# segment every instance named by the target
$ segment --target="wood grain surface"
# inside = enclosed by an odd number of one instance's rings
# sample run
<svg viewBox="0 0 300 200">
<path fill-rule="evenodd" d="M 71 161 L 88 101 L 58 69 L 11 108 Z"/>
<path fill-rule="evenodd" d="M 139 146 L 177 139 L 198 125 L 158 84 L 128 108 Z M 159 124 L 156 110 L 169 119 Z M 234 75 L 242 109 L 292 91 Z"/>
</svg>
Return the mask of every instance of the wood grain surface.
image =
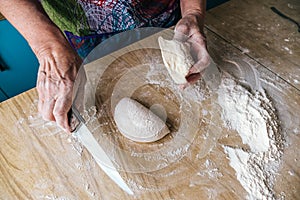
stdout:
<svg viewBox="0 0 300 200">
<path fill-rule="evenodd" d="M 73 137 L 64 133 L 53 123 L 42 120 L 37 110 L 37 94 L 35 88 L 0 104 L 0 130 L 1 134 L 0 147 L 0 199 L 163 199 L 245 199 L 247 195 L 246 191 L 237 179 L 235 170 L 229 165 L 229 160 L 223 149 L 223 145 L 245 148 L 237 132 L 224 127 L 220 109 L 216 102 L 216 95 L 210 93 L 203 87 L 200 92 L 206 94 L 206 99 L 199 104 L 193 104 L 186 118 L 180 118 L 181 109 L 180 105 L 182 101 L 177 95 L 177 90 L 167 84 L 163 87 L 153 83 L 145 84 L 150 66 L 145 65 L 146 61 L 157 64 L 162 63 L 159 50 L 151 48 L 157 41 L 157 36 L 153 36 L 86 65 L 86 71 L 92 81 L 97 84 L 90 86 L 95 88 L 93 98 L 83 100 L 88 105 L 95 105 L 99 113 L 95 113 L 95 109 L 87 110 L 85 114 L 89 121 L 95 137 L 103 147 L 107 147 L 108 153 L 122 166 L 117 166 L 121 175 L 130 188 L 135 192 L 134 196 L 129 195 L 117 186 L 99 167 L 84 147 Z M 298 160 L 300 140 L 299 133 L 300 93 L 295 84 L 288 82 L 278 68 L 272 64 L 267 66 L 263 65 L 261 59 L 256 59 L 236 46 L 233 42 L 227 40 L 210 30 L 211 23 L 208 19 L 209 27 L 206 31 L 209 53 L 222 71 L 235 76 L 234 67 L 229 61 L 234 61 L 241 65 L 247 63 L 258 71 L 262 85 L 274 103 L 281 126 L 281 133 L 285 140 L 285 145 L 279 168 L 275 176 L 273 191 L 276 199 L 297 199 L 300 195 L 300 164 Z M 172 133 L 157 143 L 146 145 L 131 142 L 120 135 L 113 122 L 111 101 L 112 93 L 117 100 L 129 90 L 133 90 L 132 96 L 147 106 L 158 103 L 164 106 L 168 115 L 167 124 L 171 127 Z M 166 166 L 152 170 L 161 159 L 148 156 L 154 160 L 153 165 L 143 171 L 138 171 L 131 173 L 122 170 L 128 160 L 132 161 L 131 170 L 136 161 L 132 158 L 114 155 L 116 146 L 128 152 L 132 152 L 136 155 L 143 154 L 154 154 L 158 152 L 173 154 L 177 159 L 173 160 L 165 160 Z M 171 152 L 172 144 L 181 145 L 180 140 L 176 140 L 176 131 L 180 125 L 180 119 L 188 122 L 194 134 L 189 147 L 181 149 L 177 146 Z M 139 64 L 143 66 L 138 73 L 128 73 L 128 69 Z M 282 63 L 286 62 L 290 73 L 294 68 L 283 54 Z M 273 58 L 264 57 L 264 61 L 272 63 Z M 268 50 L 278 56 L 276 48 Z M 207 115 L 203 115 L 203 109 L 210 111 Z M 262 33 L 260 41 L 267 40 Z M 101 138 L 107 139 L 108 143 L 104 144 Z M 240 2 L 235 6 L 241 5 L 241 10 L 244 4 Z M 163 77 L 155 77 L 164 81 Z M 246 1 L 249 5 L 256 6 Z M 259 43 L 256 49 L 260 49 Z M 142 161 L 142 165 L 148 162 Z M 121 87 L 116 87 L 119 83 Z"/>
<path fill-rule="evenodd" d="M 206 18 L 206 27 L 217 34 L 234 46 L 239 49 L 245 54 L 254 59 L 268 69 L 274 72 L 279 76 L 290 83 L 294 86 L 300 89 L 300 34 L 298 31 L 298 27 L 293 23 L 281 17 L 272 11 L 270 7 L 274 7 L 300 24 L 300 1 L 296 0 L 277 0 L 255 1 L 248 0 L 244 1 L 232 0 L 209 11 Z"/>
</svg>

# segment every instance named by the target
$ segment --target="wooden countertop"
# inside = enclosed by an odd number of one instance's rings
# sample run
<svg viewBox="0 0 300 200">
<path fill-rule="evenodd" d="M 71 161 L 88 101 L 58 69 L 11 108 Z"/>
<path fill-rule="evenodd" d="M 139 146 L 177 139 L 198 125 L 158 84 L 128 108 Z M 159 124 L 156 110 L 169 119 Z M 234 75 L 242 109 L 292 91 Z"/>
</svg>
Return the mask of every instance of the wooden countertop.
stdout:
<svg viewBox="0 0 300 200">
<path fill-rule="evenodd" d="M 276 74 L 300 90 L 300 47 L 300 34 L 298 31 L 298 27 L 293 23 L 281 17 L 272 11 L 270 7 L 274 7 L 300 24 L 300 3 L 296 0 L 281 0 L 277 1 L 273 0 L 257 1 L 246 1 L 230 0 L 229 2 L 222 5 L 211 10 L 207 13 L 206 24 L 207 28 L 221 37 L 250 57 L 254 59 L 262 65 Z"/>
<path fill-rule="evenodd" d="M 223 145 L 234 145 L 239 140 L 236 133 L 220 131 L 220 125 L 212 124 L 209 128 L 222 133 L 202 157 L 197 154 L 205 144 L 201 144 L 175 164 L 165 169 L 155 172 L 130 174 L 120 173 L 134 191 L 136 196 L 131 196 L 122 191 L 97 165 L 86 150 L 73 138 L 63 133 L 52 123 L 44 122 L 37 112 L 37 91 L 33 89 L 0 104 L 0 128 L 1 132 L 0 149 L 0 199 L 245 199 L 247 193 L 236 177 L 235 171 L 230 167 L 228 158 L 223 149 Z M 209 51 L 220 68 L 226 70 L 226 60 L 235 59 L 246 61 L 258 71 L 264 87 L 274 102 L 281 125 L 282 132 L 286 140 L 284 150 L 274 184 L 274 192 L 277 198 L 296 199 L 300 196 L 300 164 L 298 160 L 300 140 L 299 133 L 300 129 L 299 118 L 300 109 L 299 72 L 299 60 L 300 54 L 295 44 L 299 41 L 299 36 L 295 35 L 295 26 L 276 16 L 269 17 L 273 14 L 267 10 L 272 4 L 280 9 L 284 1 L 270 1 L 263 3 L 248 1 L 244 2 L 232 0 L 208 12 L 206 31 Z M 268 37 L 268 30 L 264 29 L 261 34 L 256 30 L 259 22 L 263 27 L 270 26 L 276 19 L 276 36 Z M 293 52 L 292 54 L 280 49 L 284 44 Z M 102 59 L 107 61 L 117 56 L 118 52 Z M 291 43 L 285 41 L 281 33 L 289 35 Z M 249 21 L 251 14 L 261 13 L 258 17 Z M 300 6 L 294 0 L 294 4 L 298 10 Z M 255 42 L 249 40 L 256 37 Z M 270 47 L 264 47 L 267 42 Z M 118 54 L 122 54 L 122 50 Z"/>
</svg>

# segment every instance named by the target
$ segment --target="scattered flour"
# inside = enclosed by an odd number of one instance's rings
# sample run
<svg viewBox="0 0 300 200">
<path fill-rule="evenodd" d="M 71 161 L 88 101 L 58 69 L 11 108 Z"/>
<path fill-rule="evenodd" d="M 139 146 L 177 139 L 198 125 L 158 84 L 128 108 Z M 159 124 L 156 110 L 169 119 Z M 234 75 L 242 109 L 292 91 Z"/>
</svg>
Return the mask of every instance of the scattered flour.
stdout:
<svg viewBox="0 0 300 200">
<path fill-rule="evenodd" d="M 219 103 L 223 109 L 223 119 L 226 121 L 226 125 L 235 130 L 239 133 L 241 137 L 244 144 L 248 144 L 252 152 L 266 152 L 269 148 L 269 140 L 267 127 L 264 115 L 269 114 L 264 112 L 266 111 L 260 106 L 261 102 L 258 96 L 259 94 L 252 95 L 245 89 L 241 86 L 235 84 L 232 80 L 228 79 L 224 81 L 224 86 L 219 88 L 218 95 L 218 99 Z"/>
<path fill-rule="evenodd" d="M 275 195 L 272 189 L 274 184 L 275 175 L 280 163 L 280 158 L 282 154 L 283 140 L 280 130 L 278 119 L 276 115 L 276 111 L 273 106 L 272 103 L 264 92 L 250 92 L 243 87 L 239 85 L 232 79 L 224 79 L 218 91 L 218 102 L 223 110 L 222 117 L 227 127 L 236 130 L 239 134 L 243 143 L 249 146 L 248 150 L 240 148 L 234 148 L 227 146 L 223 147 L 225 152 L 228 156 L 230 161 L 230 166 L 236 171 L 236 175 L 241 184 L 248 193 L 247 199 L 275 199 Z"/>
</svg>

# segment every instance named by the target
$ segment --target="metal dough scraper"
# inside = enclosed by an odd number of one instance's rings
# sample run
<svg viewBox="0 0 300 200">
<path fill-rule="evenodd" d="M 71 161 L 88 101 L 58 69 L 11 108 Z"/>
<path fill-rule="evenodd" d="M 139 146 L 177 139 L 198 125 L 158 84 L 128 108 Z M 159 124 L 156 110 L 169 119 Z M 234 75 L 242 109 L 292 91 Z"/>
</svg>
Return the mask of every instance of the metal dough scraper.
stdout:
<svg viewBox="0 0 300 200">
<path fill-rule="evenodd" d="M 89 152 L 103 171 L 121 188 L 126 192 L 131 195 L 135 193 L 130 189 L 117 170 L 114 166 L 111 160 L 96 140 L 85 124 L 85 121 L 78 111 L 75 106 L 72 106 L 72 112 L 71 121 L 73 121 L 73 124 L 76 124 L 76 128 L 73 132 L 74 137 L 78 138 L 78 139 Z M 75 120 L 79 120 L 78 121 L 74 123 Z"/>
</svg>

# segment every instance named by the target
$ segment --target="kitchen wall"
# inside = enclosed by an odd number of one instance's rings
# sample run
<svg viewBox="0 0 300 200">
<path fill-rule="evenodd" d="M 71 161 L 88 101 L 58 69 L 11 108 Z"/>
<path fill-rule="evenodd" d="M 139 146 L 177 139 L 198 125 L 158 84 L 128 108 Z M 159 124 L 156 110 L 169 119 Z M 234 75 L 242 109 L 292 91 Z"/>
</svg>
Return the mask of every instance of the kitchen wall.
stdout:
<svg viewBox="0 0 300 200">
<path fill-rule="evenodd" d="M 0 102 L 16 95 L 34 87 L 36 82 L 36 77 L 38 66 L 38 62 L 36 58 L 31 49 L 26 41 L 14 27 L 6 20 L 0 20 L 0 52 L 1 64 L 5 69 L 4 71 L 0 71 Z"/>
</svg>

